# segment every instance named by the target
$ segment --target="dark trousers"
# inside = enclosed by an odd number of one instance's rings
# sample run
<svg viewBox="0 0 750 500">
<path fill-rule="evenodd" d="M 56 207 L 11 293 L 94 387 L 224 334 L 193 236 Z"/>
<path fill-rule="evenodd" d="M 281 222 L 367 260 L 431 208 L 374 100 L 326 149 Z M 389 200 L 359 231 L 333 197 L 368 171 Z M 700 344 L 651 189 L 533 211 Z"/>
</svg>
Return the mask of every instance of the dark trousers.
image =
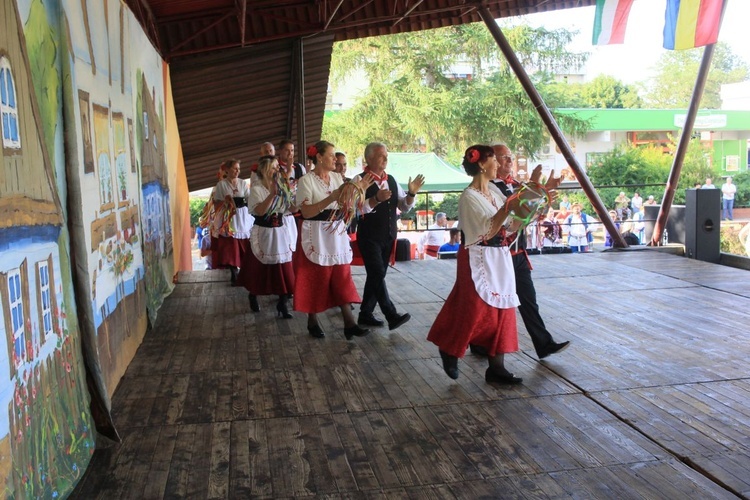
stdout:
<svg viewBox="0 0 750 500">
<path fill-rule="evenodd" d="M 531 275 L 528 258 L 524 253 L 512 256 L 514 266 L 516 285 L 516 292 L 520 300 L 520 304 L 518 308 L 525 326 L 531 338 L 538 355 L 545 352 L 546 348 L 553 340 L 552 336 L 546 328 L 544 322 L 539 313 L 539 309 L 536 299 L 536 293 L 533 281 Z"/>
<path fill-rule="evenodd" d="M 383 241 L 376 241 L 364 239 L 358 239 L 358 245 L 366 271 L 366 277 L 360 314 L 372 314 L 377 303 L 387 320 L 397 316 L 396 308 L 390 299 L 387 289 L 385 278 L 389 263 L 394 240 L 389 238 Z"/>
</svg>

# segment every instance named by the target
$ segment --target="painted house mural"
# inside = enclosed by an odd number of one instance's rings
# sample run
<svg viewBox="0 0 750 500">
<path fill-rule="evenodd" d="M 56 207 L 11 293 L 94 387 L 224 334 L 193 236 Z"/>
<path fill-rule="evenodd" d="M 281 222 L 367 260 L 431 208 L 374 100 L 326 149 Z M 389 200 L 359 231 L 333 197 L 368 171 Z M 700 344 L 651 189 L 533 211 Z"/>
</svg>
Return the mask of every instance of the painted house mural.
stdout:
<svg viewBox="0 0 750 500">
<path fill-rule="evenodd" d="M 70 219 L 84 230 L 72 236 L 72 248 L 80 267 L 75 277 L 79 294 L 87 296 L 87 300 L 79 299 L 80 315 L 90 320 L 81 325 L 84 335 L 91 343 L 96 361 L 97 382 L 107 409 L 112 394 L 141 341 L 147 327 L 145 273 L 141 223 L 142 217 L 138 173 L 131 168 L 134 153 L 127 123 L 134 118 L 135 107 L 129 51 L 138 51 L 139 39 L 133 39 L 130 27 L 132 19 L 124 5 L 117 2 L 90 2 L 64 1 L 63 13 L 68 62 L 65 66 L 65 76 L 70 78 L 71 86 L 63 93 L 64 107 L 69 110 L 70 123 L 66 128 L 66 159 L 71 198 L 80 202 L 71 204 Z"/>
<path fill-rule="evenodd" d="M 1 0 L 0 5 L 0 106 L 2 141 L 0 152 L 0 334 L 6 345 L 0 348 L 0 490 L 9 498 L 54 498 L 67 496 L 85 471 L 94 449 L 96 432 L 118 439 L 110 412 L 110 399 L 167 294 L 171 292 L 175 266 L 173 242 L 184 238 L 172 230 L 173 193 L 187 193 L 187 183 L 177 185 L 172 170 L 183 168 L 182 162 L 167 157 L 165 119 L 168 102 L 165 97 L 166 67 L 125 4 L 117 1 L 43 0 Z M 89 394 L 84 366 L 89 370 L 93 386 Z M 172 142 L 180 143 L 176 131 L 171 129 Z M 187 201 L 179 209 L 187 214 Z"/>
<path fill-rule="evenodd" d="M 63 206 L 57 189 L 42 118 L 32 79 L 30 56 L 39 57 L 40 46 L 27 45 L 22 17 L 14 0 L 0 3 L 0 106 L 2 137 L 0 154 L 0 335 L 6 346 L 0 349 L 0 488 L 7 498 L 54 498 L 70 490 L 85 469 L 94 448 L 92 422 L 88 410 L 89 396 L 86 390 L 79 334 L 72 289 Z M 25 3 L 25 23 L 52 33 L 41 0 Z M 58 127 L 52 126 L 53 137 Z M 60 80 L 52 77 L 47 83 Z"/>
<path fill-rule="evenodd" d="M 164 113 L 161 105 L 157 114 L 157 97 L 154 89 L 150 87 L 144 75 L 139 74 L 137 78 L 140 82 L 137 104 L 138 113 L 137 140 L 140 154 L 144 246 L 144 256 L 146 264 L 147 296 L 147 306 L 149 315 L 152 322 L 156 320 L 156 312 L 161 304 L 165 295 L 172 291 L 171 277 L 174 272 L 174 265 L 171 257 L 173 253 L 173 243 L 169 191 L 165 153 Z"/>
</svg>

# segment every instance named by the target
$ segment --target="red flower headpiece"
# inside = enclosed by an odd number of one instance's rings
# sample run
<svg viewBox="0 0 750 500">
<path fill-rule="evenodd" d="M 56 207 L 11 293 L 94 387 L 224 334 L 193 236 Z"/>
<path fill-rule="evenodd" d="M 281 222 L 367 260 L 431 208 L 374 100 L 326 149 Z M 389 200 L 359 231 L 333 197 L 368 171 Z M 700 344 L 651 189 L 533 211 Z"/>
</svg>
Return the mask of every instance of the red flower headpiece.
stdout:
<svg viewBox="0 0 750 500">
<path fill-rule="evenodd" d="M 466 153 L 466 158 L 469 162 L 473 163 L 477 163 L 479 161 L 480 157 L 480 153 L 477 149 L 473 148 L 470 148 Z"/>
<path fill-rule="evenodd" d="M 307 156 L 310 157 L 315 157 L 318 153 L 318 151 L 315 145 L 310 145 L 307 149 Z"/>
</svg>

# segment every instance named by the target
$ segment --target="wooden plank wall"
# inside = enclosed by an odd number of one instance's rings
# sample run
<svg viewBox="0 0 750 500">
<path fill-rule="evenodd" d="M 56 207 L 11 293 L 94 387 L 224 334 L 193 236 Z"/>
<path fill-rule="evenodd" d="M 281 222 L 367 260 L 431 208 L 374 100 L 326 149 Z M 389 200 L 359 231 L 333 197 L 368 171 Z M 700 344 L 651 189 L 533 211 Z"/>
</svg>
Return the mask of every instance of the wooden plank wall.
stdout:
<svg viewBox="0 0 750 500">
<path fill-rule="evenodd" d="M 333 311 L 321 318 L 327 337 L 320 341 L 307 336 L 304 316 L 295 312 L 292 320 L 274 319 L 274 297 L 261 298 L 261 313 L 250 312 L 244 290 L 230 287 L 224 271 L 186 273 L 164 305 L 154 329 L 148 334 L 113 397 L 114 416 L 124 442 L 119 445 L 101 443 L 73 498 L 274 498 L 302 496 L 416 498 L 733 498 L 750 496 L 750 397 L 748 315 L 750 308 L 750 273 L 651 251 L 534 256 L 534 276 L 543 317 L 558 340 L 572 340 L 570 349 L 539 362 L 519 320 L 520 352 L 507 356 L 506 365 L 525 380 L 516 387 L 488 386 L 484 381 L 485 360 L 469 354 L 459 363 L 460 377 L 454 382 L 443 373 L 436 347 L 424 339 L 454 280 L 455 261 L 399 262 L 386 278 L 394 301 L 414 318 L 401 329 L 391 332 L 382 328 L 363 338 L 345 341 L 340 316 Z M 353 268 L 360 291 L 364 282 L 363 268 Z"/>
</svg>

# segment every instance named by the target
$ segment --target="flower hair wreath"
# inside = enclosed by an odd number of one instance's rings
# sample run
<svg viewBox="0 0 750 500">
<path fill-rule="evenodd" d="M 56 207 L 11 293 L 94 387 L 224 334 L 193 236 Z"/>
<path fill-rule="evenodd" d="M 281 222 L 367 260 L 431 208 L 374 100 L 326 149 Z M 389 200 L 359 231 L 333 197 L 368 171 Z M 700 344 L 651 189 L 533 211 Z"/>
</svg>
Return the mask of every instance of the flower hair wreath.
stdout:
<svg viewBox="0 0 750 500">
<path fill-rule="evenodd" d="M 318 151 L 315 145 L 310 145 L 307 149 L 307 151 L 306 152 L 308 157 L 315 157 L 318 153 Z"/>
<path fill-rule="evenodd" d="M 470 162 L 472 163 L 476 163 L 479 161 L 480 157 L 480 153 L 477 149 L 473 148 L 471 148 L 467 151 L 466 155 L 466 159 Z"/>
</svg>

